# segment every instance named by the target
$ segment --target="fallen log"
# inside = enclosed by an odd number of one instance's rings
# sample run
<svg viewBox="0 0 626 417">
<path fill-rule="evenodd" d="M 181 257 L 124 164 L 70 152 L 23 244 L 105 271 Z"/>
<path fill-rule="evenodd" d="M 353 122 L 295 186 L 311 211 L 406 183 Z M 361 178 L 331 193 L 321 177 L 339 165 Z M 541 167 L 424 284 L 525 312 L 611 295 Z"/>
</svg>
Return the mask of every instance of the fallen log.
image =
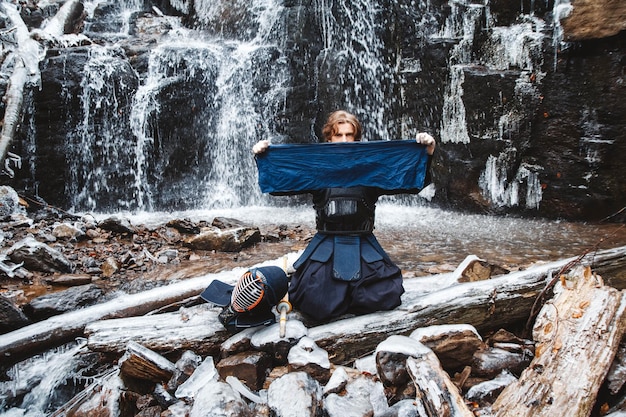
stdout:
<svg viewBox="0 0 626 417">
<path fill-rule="evenodd" d="M 564 259 L 484 281 L 454 284 L 449 273 L 431 277 L 407 279 L 401 306 L 391 311 L 381 312 L 339 320 L 310 328 L 308 334 L 318 346 L 328 351 L 332 362 L 340 364 L 374 351 L 378 343 L 393 334 L 407 334 L 420 327 L 441 324 L 470 324 L 480 331 L 486 331 L 508 326 L 516 322 L 523 322 L 528 316 L 535 299 L 552 276 L 573 260 Z M 204 309 L 188 309 L 183 313 L 169 313 L 156 316 L 100 321 L 90 324 L 86 330 L 89 348 L 97 351 L 122 352 L 128 342 L 135 341 L 150 349 L 160 352 L 183 348 L 202 354 L 219 351 L 219 345 L 229 336 L 217 321 L 216 312 L 209 312 Z M 604 251 L 582 261 L 601 268 L 605 264 L 626 263 L 626 246 Z"/>
<path fill-rule="evenodd" d="M 565 287 L 555 296 L 553 301 L 544 306 L 535 322 L 533 337 L 537 343 L 535 357 L 517 381 L 505 388 L 493 405 L 492 409 L 496 417 L 514 416 L 518 417 L 531 416 L 535 417 L 561 415 L 566 409 L 569 416 L 589 416 L 596 401 L 598 390 L 603 382 L 613 361 L 626 327 L 626 293 L 604 285 L 589 268 L 581 269 L 570 275 L 575 282 L 564 281 Z"/>
<path fill-rule="evenodd" d="M 157 383 L 169 380 L 176 370 L 175 365 L 160 355 L 144 347 L 137 343 L 132 342 L 128 344 L 126 352 L 118 362 L 121 374 L 140 379 L 151 381 Z"/>
<path fill-rule="evenodd" d="M 414 299 L 409 290 L 402 301 L 402 305 L 395 310 L 356 317 L 315 327 L 309 330 L 309 336 L 322 348 L 328 350 L 334 363 L 341 363 L 375 350 L 375 345 L 391 334 L 408 334 L 416 328 L 439 324 L 471 324 L 481 333 L 509 326 L 513 323 L 523 321 L 527 318 L 537 296 L 553 275 L 577 258 L 568 258 L 493 278 L 485 281 L 462 283 Z M 590 254 L 581 259 L 581 263 L 600 271 L 607 266 L 614 268 L 617 264 L 626 265 L 626 247 L 623 246 Z"/>
<path fill-rule="evenodd" d="M 83 12 L 83 3 L 79 0 L 68 0 L 61 6 L 56 14 L 51 19 L 50 18 L 41 32 L 45 33 L 47 36 L 55 38 L 59 37 L 66 33 L 70 33 L 72 29 L 71 26 L 71 22 Z"/>
<path fill-rule="evenodd" d="M 25 85 L 28 83 L 35 84 L 39 83 L 40 77 L 38 67 L 42 49 L 39 44 L 30 37 L 29 31 L 16 8 L 12 5 L 6 3 L 2 5 L 4 11 L 11 21 L 17 46 L 12 53 L 13 61 L 13 71 L 9 79 L 9 84 L 3 99 L 6 104 L 0 138 L 0 161 L 4 161 L 21 119 Z"/>
<path fill-rule="evenodd" d="M 453 384 L 448 375 L 442 368 L 437 357 L 432 351 L 427 351 L 419 358 L 409 357 L 406 362 L 408 372 L 416 387 L 416 402 L 421 415 L 432 417 L 473 417 L 474 415 L 465 404 L 464 400 L 457 387 Z"/>
<path fill-rule="evenodd" d="M 3 367 L 43 350 L 59 345 L 82 335 L 86 325 L 103 319 L 139 316 L 199 294 L 215 279 L 234 284 L 247 269 L 242 267 L 228 271 L 191 278 L 177 283 L 136 294 L 123 294 L 110 301 L 53 317 L 2 335 L 0 339 L 0 355 Z M 261 266 L 268 265 L 282 266 L 285 261 L 281 258 L 261 264 Z M 289 254 L 291 262 L 298 257 L 298 253 Z"/>
</svg>

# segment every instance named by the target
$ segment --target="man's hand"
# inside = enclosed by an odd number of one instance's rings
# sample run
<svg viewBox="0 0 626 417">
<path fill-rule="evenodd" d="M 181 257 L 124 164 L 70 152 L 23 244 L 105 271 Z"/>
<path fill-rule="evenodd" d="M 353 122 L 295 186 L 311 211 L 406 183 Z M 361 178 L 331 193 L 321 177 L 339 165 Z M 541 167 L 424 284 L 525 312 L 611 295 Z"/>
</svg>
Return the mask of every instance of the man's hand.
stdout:
<svg viewBox="0 0 626 417">
<path fill-rule="evenodd" d="M 252 150 L 254 154 L 258 154 L 262 153 L 266 151 L 270 144 L 269 140 L 262 140 L 258 142 L 253 146 Z"/>
<path fill-rule="evenodd" d="M 427 133 L 421 132 L 416 135 L 416 142 L 418 143 L 426 146 L 426 150 L 428 155 L 432 155 L 434 152 L 436 146 L 436 142 L 434 138 L 429 134 Z"/>
</svg>

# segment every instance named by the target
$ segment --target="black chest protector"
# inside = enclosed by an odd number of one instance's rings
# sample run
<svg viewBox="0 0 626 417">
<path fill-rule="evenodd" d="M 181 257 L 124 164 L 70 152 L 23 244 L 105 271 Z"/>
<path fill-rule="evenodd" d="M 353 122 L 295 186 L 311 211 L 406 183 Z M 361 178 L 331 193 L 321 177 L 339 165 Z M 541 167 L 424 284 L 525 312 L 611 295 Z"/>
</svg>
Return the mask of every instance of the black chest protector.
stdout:
<svg viewBox="0 0 626 417">
<path fill-rule="evenodd" d="M 351 188 L 332 188 L 320 191 L 314 195 L 314 205 L 316 212 L 316 226 L 319 232 L 328 232 L 338 234 L 358 234 L 371 233 L 374 228 L 375 206 L 378 196 L 374 194 L 367 187 L 353 187 Z"/>
</svg>

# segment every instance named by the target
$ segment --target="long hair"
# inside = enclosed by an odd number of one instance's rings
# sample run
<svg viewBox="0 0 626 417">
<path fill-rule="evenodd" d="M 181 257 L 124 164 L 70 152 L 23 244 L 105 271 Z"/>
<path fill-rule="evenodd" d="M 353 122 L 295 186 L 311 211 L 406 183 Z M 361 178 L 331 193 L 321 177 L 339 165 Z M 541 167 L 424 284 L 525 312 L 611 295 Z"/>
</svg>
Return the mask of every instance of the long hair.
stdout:
<svg viewBox="0 0 626 417">
<path fill-rule="evenodd" d="M 330 142 L 332 136 L 338 132 L 338 124 L 349 123 L 354 127 L 355 131 L 355 141 L 360 141 L 362 136 L 362 127 L 359 121 L 356 116 L 343 110 L 339 110 L 330 114 L 325 125 L 322 130 L 323 137 L 326 142 Z"/>
</svg>

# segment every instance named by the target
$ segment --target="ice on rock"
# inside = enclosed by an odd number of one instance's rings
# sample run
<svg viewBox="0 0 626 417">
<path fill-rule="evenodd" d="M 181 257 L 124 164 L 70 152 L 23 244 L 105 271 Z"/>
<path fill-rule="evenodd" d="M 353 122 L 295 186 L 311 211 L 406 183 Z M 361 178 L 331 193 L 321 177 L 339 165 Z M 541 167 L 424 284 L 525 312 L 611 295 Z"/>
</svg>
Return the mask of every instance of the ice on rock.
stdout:
<svg viewBox="0 0 626 417">
<path fill-rule="evenodd" d="M 246 411 L 248 411 L 248 407 L 241 397 L 229 384 L 219 381 L 211 380 L 200 388 L 194 400 L 194 403 L 189 414 L 190 417 L 204 417 L 208 416 L 217 417 L 236 417 L 246 415 Z"/>
<path fill-rule="evenodd" d="M 332 373 L 330 379 L 326 384 L 323 391 L 324 395 L 331 393 L 337 393 L 343 390 L 349 379 L 349 377 L 346 371 L 343 367 L 337 367 Z"/>
<path fill-rule="evenodd" d="M 361 417 L 367 415 L 380 415 L 389 409 L 384 391 L 384 387 L 380 381 L 374 381 L 366 376 L 361 376 L 349 382 L 346 386 L 346 395 L 340 395 L 332 393 L 327 396 L 324 401 L 324 408 L 329 417 Z"/>
<path fill-rule="evenodd" d="M 187 398 L 194 399 L 199 391 L 201 389 L 209 383 L 217 380 L 218 374 L 212 357 L 208 355 L 205 359 L 189 378 L 182 384 L 178 387 L 175 393 L 176 398 Z"/>
<path fill-rule="evenodd" d="M 480 383 L 473 386 L 469 389 L 465 397 L 471 401 L 483 401 L 495 398 L 504 388 L 517 380 L 517 378 L 508 371 L 502 371 L 497 377 L 491 380 Z"/>
<path fill-rule="evenodd" d="M 257 348 L 264 346 L 273 344 L 281 340 L 298 340 L 303 337 L 308 335 L 308 330 L 301 321 L 295 320 L 289 320 L 286 322 L 285 337 L 281 338 L 279 333 L 280 331 L 280 327 L 278 323 L 264 328 L 254 333 L 251 337 L 251 345 Z"/>
<path fill-rule="evenodd" d="M 378 345 L 376 349 L 376 353 L 381 352 L 386 352 L 403 354 L 408 356 L 419 357 L 424 355 L 431 351 L 430 349 L 411 337 L 396 335 L 392 335 Z"/>
<path fill-rule="evenodd" d="M 325 369 L 330 369 L 330 363 L 328 355 L 328 352 L 318 347 L 313 339 L 308 337 L 304 337 L 298 341 L 300 342 L 290 350 L 288 356 L 288 362 L 292 365 L 297 365 L 316 364 Z"/>
<path fill-rule="evenodd" d="M 354 368 L 362 372 L 368 373 L 374 375 L 378 374 L 377 373 L 376 360 L 374 355 L 369 355 L 362 358 L 357 359 L 354 363 Z"/>
<path fill-rule="evenodd" d="M 268 390 L 268 404 L 274 415 L 281 417 L 299 417 L 304 416 L 317 415 L 320 407 L 322 395 L 322 388 L 318 382 L 304 372 L 293 372 L 284 375 L 271 383 Z M 288 397 L 288 401 L 284 400 Z"/>
</svg>

